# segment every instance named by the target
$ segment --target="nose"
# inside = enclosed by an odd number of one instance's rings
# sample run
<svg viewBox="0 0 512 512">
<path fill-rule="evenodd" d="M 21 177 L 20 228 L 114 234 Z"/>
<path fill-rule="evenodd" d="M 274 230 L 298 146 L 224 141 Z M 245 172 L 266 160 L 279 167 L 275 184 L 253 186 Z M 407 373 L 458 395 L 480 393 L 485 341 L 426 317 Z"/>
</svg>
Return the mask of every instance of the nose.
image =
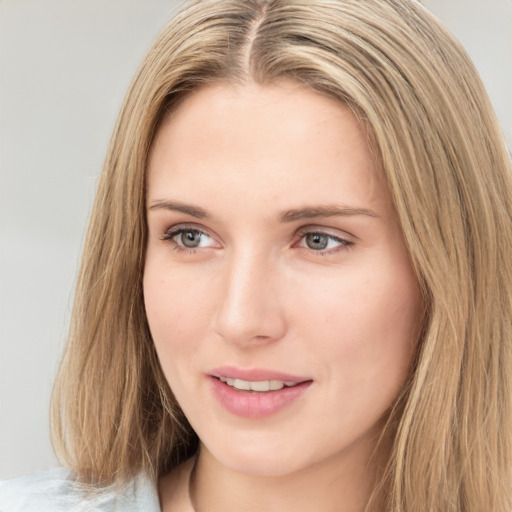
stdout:
<svg viewBox="0 0 512 512">
<path fill-rule="evenodd" d="M 286 330 L 286 322 L 283 305 L 280 299 L 281 294 L 279 272 L 276 264 L 272 264 L 268 257 L 263 254 L 255 254 L 248 251 L 243 254 L 234 255 L 226 265 L 222 282 L 222 292 L 215 320 L 215 332 L 227 342 L 245 346 L 260 345 L 281 339 L 284 335 Z"/>
</svg>

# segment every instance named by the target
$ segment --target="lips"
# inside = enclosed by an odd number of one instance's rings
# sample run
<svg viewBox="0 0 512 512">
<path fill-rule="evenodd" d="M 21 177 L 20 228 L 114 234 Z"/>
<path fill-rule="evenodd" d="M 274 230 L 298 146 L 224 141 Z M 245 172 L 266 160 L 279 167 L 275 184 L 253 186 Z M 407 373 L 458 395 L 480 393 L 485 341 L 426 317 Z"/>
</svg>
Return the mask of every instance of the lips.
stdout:
<svg viewBox="0 0 512 512">
<path fill-rule="evenodd" d="M 278 380 L 283 381 L 304 382 L 312 379 L 308 377 L 303 377 L 277 371 L 264 369 L 245 369 L 228 366 L 224 366 L 212 370 L 210 373 L 213 377 L 222 377 L 252 381 Z"/>
<path fill-rule="evenodd" d="M 214 396 L 218 401 L 228 412 L 237 416 L 256 419 L 266 417 L 277 413 L 284 408 L 292 404 L 303 396 L 312 383 L 312 379 L 270 370 L 258 369 L 243 369 L 232 367 L 222 367 L 212 371 L 209 376 Z"/>
</svg>

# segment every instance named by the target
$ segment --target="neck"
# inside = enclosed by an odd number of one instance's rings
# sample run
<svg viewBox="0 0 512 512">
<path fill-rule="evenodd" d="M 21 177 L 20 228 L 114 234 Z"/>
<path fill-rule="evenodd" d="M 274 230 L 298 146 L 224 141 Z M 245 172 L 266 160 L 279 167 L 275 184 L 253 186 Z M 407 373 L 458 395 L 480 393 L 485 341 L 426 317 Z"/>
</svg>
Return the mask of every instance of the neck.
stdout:
<svg viewBox="0 0 512 512">
<path fill-rule="evenodd" d="M 338 455 L 285 475 L 271 476 L 251 475 L 231 468 L 221 462 L 202 445 L 190 480 L 189 491 L 191 501 L 196 512 L 224 512 L 228 510 L 236 510 L 240 512 L 254 512 L 264 510 L 268 512 L 281 512 L 286 509 L 301 512 L 315 510 L 326 512 L 364 512 L 379 473 L 377 460 L 367 453 L 362 458 L 360 449 Z"/>
</svg>

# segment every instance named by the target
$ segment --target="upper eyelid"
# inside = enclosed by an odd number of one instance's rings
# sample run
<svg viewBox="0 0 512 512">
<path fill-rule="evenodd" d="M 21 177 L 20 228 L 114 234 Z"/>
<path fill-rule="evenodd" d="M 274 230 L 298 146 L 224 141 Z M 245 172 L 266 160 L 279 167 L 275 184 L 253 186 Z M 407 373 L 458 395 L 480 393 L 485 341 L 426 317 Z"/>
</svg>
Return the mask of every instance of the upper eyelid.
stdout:
<svg viewBox="0 0 512 512">
<path fill-rule="evenodd" d="M 330 237 L 336 238 L 350 242 L 354 243 L 357 239 L 357 237 L 346 231 L 335 228 L 324 227 L 315 225 L 311 225 L 307 226 L 304 226 L 300 228 L 295 232 L 295 236 L 302 236 L 313 233 L 323 234 Z"/>
<path fill-rule="evenodd" d="M 213 237 L 213 235 L 205 228 L 201 226 L 197 225 L 193 223 L 179 223 L 181 224 L 176 224 L 169 227 L 164 230 L 163 234 L 166 235 L 179 233 L 181 231 L 187 231 L 185 230 L 196 231 L 202 233 L 208 236 Z"/>
</svg>

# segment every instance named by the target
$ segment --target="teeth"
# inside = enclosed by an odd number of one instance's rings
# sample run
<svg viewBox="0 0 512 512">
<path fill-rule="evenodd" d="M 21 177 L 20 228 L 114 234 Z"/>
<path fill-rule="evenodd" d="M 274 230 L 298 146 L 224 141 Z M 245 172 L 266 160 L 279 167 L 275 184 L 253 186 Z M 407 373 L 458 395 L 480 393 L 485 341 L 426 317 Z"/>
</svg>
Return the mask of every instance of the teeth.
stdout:
<svg viewBox="0 0 512 512">
<path fill-rule="evenodd" d="M 236 379 L 225 377 L 219 377 L 220 380 L 230 386 L 240 390 L 262 392 L 279 390 L 286 386 L 287 387 L 295 386 L 299 382 L 291 381 L 268 380 L 266 381 L 248 381 L 240 379 Z"/>
<path fill-rule="evenodd" d="M 250 382 L 239 379 L 235 379 L 234 382 L 233 386 L 237 389 L 244 390 L 249 390 L 251 389 L 250 384 Z"/>
<path fill-rule="evenodd" d="M 267 381 L 269 382 L 269 389 L 272 390 L 278 390 L 283 388 L 285 384 L 281 381 L 276 380 Z"/>
</svg>

